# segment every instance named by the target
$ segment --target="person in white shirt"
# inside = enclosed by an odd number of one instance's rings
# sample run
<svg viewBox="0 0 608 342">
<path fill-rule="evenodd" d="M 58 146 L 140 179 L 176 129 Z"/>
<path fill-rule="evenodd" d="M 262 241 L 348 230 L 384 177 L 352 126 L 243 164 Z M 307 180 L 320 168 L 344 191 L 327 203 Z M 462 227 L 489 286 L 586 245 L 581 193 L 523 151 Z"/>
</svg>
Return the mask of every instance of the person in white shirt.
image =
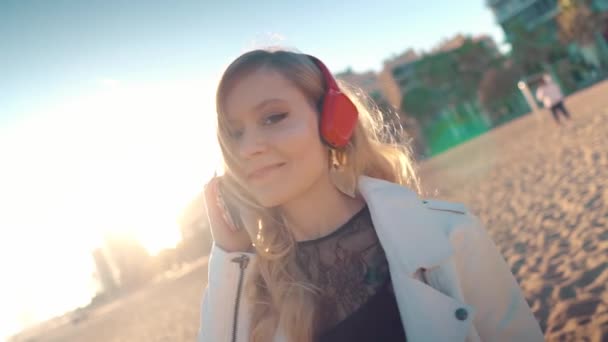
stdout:
<svg viewBox="0 0 608 342">
<path fill-rule="evenodd" d="M 545 108 L 549 108 L 551 111 L 554 119 L 557 124 L 560 124 L 559 111 L 566 119 L 570 119 L 570 114 L 564 105 L 563 100 L 564 97 L 558 85 L 553 81 L 549 75 L 544 75 L 541 81 L 541 85 L 537 88 L 536 95 L 537 99 L 542 102 Z"/>
</svg>

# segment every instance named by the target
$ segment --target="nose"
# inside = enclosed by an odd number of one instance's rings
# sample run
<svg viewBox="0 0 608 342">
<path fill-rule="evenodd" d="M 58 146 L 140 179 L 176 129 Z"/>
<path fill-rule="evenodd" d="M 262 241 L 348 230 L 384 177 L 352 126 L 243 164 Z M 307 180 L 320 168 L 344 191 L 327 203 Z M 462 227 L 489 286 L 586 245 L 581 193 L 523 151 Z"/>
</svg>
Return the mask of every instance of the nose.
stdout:
<svg viewBox="0 0 608 342">
<path fill-rule="evenodd" d="M 254 130 L 246 130 L 241 137 L 238 150 L 239 156 L 245 160 L 250 159 L 256 156 L 264 153 L 268 149 L 267 141 L 263 134 Z"/>
</svg>

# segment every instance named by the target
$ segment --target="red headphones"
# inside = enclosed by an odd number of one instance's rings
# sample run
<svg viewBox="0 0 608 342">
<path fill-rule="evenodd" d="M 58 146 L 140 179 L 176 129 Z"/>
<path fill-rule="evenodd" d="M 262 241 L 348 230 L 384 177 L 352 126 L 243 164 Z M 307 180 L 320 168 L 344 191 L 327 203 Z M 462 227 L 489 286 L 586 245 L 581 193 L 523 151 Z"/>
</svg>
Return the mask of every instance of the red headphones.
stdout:
<svg viewBox="0 0 608 342">
<path fill-rule="evenodd" d="M 354 104 L 345 94 L 340 91 L 336 81 L 329 70 L 320 60 L 315 57 L 308 55 L 322 72 L 327 88 L 322 100 L 320 126 L 320 134 L 325 143 L 334 148 L 342 148 L 347 146 L 354 131 L 358 120 L 358 111 Z"/>
</svg>

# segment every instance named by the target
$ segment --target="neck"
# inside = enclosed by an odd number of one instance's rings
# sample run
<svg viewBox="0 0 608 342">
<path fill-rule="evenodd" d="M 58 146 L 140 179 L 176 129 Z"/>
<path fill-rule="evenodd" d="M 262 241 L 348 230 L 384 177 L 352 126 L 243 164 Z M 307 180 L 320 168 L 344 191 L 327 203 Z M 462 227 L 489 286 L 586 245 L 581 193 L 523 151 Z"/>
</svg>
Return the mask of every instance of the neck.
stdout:
<svg viewBox="0 0 608 342">
<path fill-rule="evenodd" d="M 365 203 L 360 197 L 352 198 L 340 192 L 331 182 L 328 176 L 323 177 L 302 195 L 286 203 L 281 207 L 290 228 L 294 234 L 296 241 L 312 240 L 329 234 L 346 222 L 355 214 L 362 209 Z"/>
</svg>

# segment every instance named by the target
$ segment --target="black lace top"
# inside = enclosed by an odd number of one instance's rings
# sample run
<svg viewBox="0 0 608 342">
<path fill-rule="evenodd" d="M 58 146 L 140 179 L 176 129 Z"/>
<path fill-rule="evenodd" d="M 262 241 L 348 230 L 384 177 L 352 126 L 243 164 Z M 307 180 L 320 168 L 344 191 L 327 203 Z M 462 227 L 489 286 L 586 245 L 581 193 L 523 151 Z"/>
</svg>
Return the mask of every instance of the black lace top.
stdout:
<svg viewBox="0 0 608 342">
<path fill-rule="evenodd" d="M 298 244 L 297 261 L 306 273 L 311 282 L 320 290 L 318 325 L 319 341 L 405 341 L 405 335 L 391 284 L 387 260 L 374 228 L 368 208 L 365 207 L 346 223 L 329 235 L 315 240 L 305 241 Z"/>
</svg>

